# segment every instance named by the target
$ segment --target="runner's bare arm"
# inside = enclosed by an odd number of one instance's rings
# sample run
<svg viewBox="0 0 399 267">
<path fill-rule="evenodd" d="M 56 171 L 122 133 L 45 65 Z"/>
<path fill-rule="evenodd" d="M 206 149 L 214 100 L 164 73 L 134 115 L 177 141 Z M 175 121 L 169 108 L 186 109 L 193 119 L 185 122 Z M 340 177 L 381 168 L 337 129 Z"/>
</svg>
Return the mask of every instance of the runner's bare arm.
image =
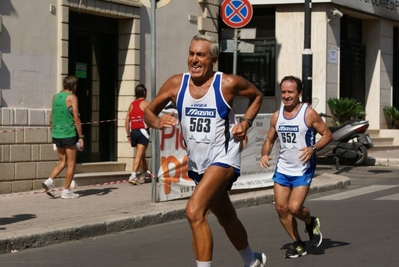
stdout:
<svg viewBox="0 0 399 267">
<path fill-rule="evenodd" d="M 151 103 L 148 105 L 144 111 L 144 118 L 145 122 L 149 127 L 157 129 L 169 128 L 179 123 L 177 119 L 173 116 L 175 112 L 158 117 L 159 114 L 170 101 L 176 104 L 176 98 L 181 84 L 182 74 L 178 74 L 171 77 L 163 84 L 158 93 Z"/>
</svg>

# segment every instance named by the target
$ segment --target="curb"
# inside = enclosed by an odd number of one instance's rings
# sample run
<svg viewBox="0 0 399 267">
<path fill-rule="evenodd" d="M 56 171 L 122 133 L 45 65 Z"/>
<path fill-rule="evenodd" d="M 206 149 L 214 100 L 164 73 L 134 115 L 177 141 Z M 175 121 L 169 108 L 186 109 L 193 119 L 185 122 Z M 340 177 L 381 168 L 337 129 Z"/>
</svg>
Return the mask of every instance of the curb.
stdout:
<svg viewBox="0 0 399 267">
<path fill-rule="evenodd" d="M 386 166 L 395 167 L 399 167 L 399 159 L 397 158 L 390 158 L 392 159 L 386 158 L 379 158 L 369 157 L 366 163 L 366 165 L 377 166 Z"/>
<path fill-rule="evenodd" d="M 31 234 L 22 234 L 4 239 L 0 241 L 0 254 L 11 253 L 26 249 L 42 247 L 49 245 L 75 240 L 99 236 L 122 231 L 141 228 L 148 226 L 179 220 L 186 218 L 185 213 L 185 209 L 186 201 L 178 201 L 169 203 L 169 209 L 165 211 L 165 206 L 152 205 L 151 208 L 154 212 L 131 216 L 123 216 L 123 218 L 117 216 L 101 222 L 90 223 L 83 225 L 57 229 L 53 229 L 43 232 Z M 231 200 L 236 209 L 272 203 L 274 200 L 273 189 L 264 189 L 253 190 L 242 193 L 239 192 L 231 194 Z M 329 181 L 321 175 L 319 180 L 315 179 L 309 190 L 309 194 L 347 187 L 350 183 L 350 179 L 346 177 L 337 175 L 326 175 L 329 177 L 333 176 L 335 178 L 333 182 Z"/>
</svg>

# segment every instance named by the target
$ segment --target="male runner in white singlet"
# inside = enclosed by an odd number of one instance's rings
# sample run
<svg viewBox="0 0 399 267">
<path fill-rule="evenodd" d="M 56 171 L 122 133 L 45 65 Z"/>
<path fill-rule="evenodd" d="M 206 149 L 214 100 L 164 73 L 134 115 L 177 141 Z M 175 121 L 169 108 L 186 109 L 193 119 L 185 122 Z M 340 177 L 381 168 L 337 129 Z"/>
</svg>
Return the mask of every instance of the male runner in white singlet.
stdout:
<svg viewBox="0 0 399 267">
<path fill-rule="evenodd" d="M 168 79 L 160 89 L 158 94 L 145 111 L 145 121 L 150 127 L 158 129 L 171 127 L 180 123 L 182 129 L 188 157 L 188 176 L 192 178 L 197 185 L 186 206 L 186 215 L 192 231 L 192 243 L 198 267 L 210 267 L 212 263 L 213 243 L 212 234 L 207 221 L 207 217 L 210 211 L 215 215 L 232 243 L 242 257 L 245 267 L 261 267 L 266 265 L 266 254 L 253 252 L 248 242 L 247 232 L 238 218 L 227 192 L 240 174 L 240 145 L 259 110 L 262 99 L 262 93 L 245 79 L 235 75 L 230 75 L 212 71 L 218 59 L 219 48 L 217 43 L 211 36 L 197 35 L 191 40 L 188 58 L 188 65 L 189 73 L 175 75 Z M 245 97 L 250 100 L 243 121 L 237 124 L 231 107 L 235 96 Z M 159 118 L 158 115 L 171 100 L 178 110 L 179 121 L 175 118 L 173 112 Z"/>
<path fill-rule="evenodd" d="M 323 148 L 333 139 L 330 131 L 317 112 L 305 103 L 301 103 L 300 99 L 302 92 L 302 83 L 300 79 L 292 76 L 285 76 L 280 83 L 281 95 L 284 106 L 274 113 L 271 119 L 269 131 L 262 148 L 262 156 L 260 160 L 261 167 L 269 167 L 270 154 L 274 143 L 278 137 L 280 144 L 279 156 L 273 178 L 274 184 L 274 191 L 275 205 L 281 223 L 294 242 L 288 249 L 285 255 L 288 258 L 295 258 L 307 255 L 306 245 L 302 242 L 298 232 L 296 218 L 305 222 L 306 228 L 310 238 L 311 246 L 318 247 L 322 241 L 322 235 L 320 231 L 320 220 L 316 217 L 311 217 L 309 209 L 303 206 L 305 200 L 316 168 L 316 151 Z M 319 133 L 321 137 L 317 143 L 315 143 L 315 132 Z"/>
</svg>

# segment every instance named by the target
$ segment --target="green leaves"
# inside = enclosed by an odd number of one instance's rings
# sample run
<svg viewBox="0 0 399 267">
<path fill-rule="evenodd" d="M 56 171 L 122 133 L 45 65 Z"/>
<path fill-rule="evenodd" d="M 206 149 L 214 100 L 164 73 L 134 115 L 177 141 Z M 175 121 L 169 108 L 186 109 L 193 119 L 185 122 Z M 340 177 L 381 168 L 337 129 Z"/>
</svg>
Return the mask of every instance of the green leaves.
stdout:
<svg viewBox="0 0 399 267">
<path fill-rule="evenodd" d="M 334 121 L 334 125 L 338 126 L 348 120 L 360 116 L 364 116 L 365 114 L 364 108 L 362 104 L 356 100 L 352 98 L 340 98 L 342 99 L 334 98 L 330 98 L 327 102 L 332 113 Z"/>
<path fill-rule="evenodd" d="M 399 129 L 399 110 L 392 106 L 386 106 L 383 108 L 383 112 L 387 119 L 388 118 L 392 124 L 392 128 L 397 129 Z"/>
</svg>

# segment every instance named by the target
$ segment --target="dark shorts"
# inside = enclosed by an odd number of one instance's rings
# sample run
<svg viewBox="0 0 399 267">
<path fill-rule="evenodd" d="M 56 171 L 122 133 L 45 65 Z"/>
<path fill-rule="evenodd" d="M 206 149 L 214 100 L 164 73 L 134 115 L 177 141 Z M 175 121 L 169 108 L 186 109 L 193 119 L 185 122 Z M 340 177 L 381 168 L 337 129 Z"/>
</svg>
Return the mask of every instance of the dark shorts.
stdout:
<svg viewBox="0 0 399 267">
<path fill-rule="evenodd" d="M 196 172 L 192 171 L 188 171 L 188 176 L 194 181 L 196 185 L 200 182 L 203 176 L 203 174 L 199 174 Z M 235 174 L 233 178 L 231 180 L 226 188 L 226 190 L 231 190 L 233 183 L 237 180 L 240 175 L 240 170 L 236 168 L 233 167 Z M 229 164 L 214 162 L 216 163 L 210 164 L 213 165 L 221 167 L 226 168 L 232 167 L 233 166 L 227 165 Z"/>
<path fill-rule="evenodd" d="M 78 137 L 76 135 L 75 137 L 67 138 L 52 138 L 52 143 L 56 145 L 58 147 L 67 147 L 75 145 L 78 141 Z"/>
<path fill-rule="evenodd" d="M 132 147 L 136 147 L 138 143 L 139 144 L 146 146 L 148 145 L 150 136 L 150 130 L 148 129 L 134 129 L 136 130 L 131 130 L 130 136 L 131 144 Z"/>
</svg>

